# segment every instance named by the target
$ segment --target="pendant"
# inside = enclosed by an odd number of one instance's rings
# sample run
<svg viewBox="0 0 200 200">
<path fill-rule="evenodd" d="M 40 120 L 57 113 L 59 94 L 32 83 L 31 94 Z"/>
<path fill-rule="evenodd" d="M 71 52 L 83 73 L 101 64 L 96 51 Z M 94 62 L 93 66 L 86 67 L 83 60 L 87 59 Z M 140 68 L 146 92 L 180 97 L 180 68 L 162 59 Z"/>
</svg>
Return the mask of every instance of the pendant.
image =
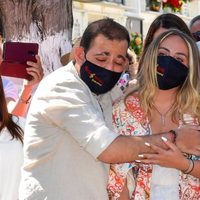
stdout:
<svg viewBox="0 0 200 200">
<path fill-rule="evenodd" d="M 161 115 L 161 121 L 163 126 L 165 126 L 165 116 L 163 115 Z"/>
</svg>

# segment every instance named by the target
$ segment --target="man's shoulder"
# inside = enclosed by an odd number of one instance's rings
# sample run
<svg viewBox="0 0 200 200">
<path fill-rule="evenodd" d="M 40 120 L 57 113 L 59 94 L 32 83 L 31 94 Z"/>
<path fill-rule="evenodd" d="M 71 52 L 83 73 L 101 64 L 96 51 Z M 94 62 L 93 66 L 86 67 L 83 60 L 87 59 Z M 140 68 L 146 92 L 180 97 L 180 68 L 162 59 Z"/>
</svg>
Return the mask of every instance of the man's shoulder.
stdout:
<svg viewBox="0 0 200 200">
<path fill-rule="evenodd" d="M 80 78 L 75 68 L 73 68 L 67 65 L 58 69 L 45 77 L 40 83 L 36 91 L 37 95 L 42 96 L 52 93 L 56 92 L 62 93 L 66 92 L 67 93 L 72 93 L 70 92 L 77 93 L 83 93 L 89 95 L 90 91 L 89 90 L 82 80 Z"/>
<path fill-rule="evenodd" d="M 73 70 L 73 66 L 69 67 L 68 68 L 68 64 L 67 66 L 61 67 L 57 69 L 53 72 L 49 74 L 41 81 L 40 85 L 56 85 L 57 83 L 72 82 L 79 82 L 79 78 L 80 79 L 77 73 L 75 67 Z"/>
<path fill-rule="evenodd" d="M 47 79 L 57 78 L 58 76 L 58 79 L 62 79 L 62 78 L 66 79 L 67 78 L 71 78 L 71 80 L 74 76 L 78 76 L 75 68 L 73 65 L 66 65 L 68 66 L 64 66 L 57 69 L 53 72 L 46 76 Z"/>
</svg>

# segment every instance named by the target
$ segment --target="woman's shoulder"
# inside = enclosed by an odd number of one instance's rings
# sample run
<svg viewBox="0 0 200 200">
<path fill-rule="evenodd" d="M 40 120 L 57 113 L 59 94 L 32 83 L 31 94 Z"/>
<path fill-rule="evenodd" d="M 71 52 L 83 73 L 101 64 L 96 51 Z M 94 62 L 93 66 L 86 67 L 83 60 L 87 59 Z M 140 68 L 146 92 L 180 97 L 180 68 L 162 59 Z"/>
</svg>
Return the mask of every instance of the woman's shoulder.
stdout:
<svg viewBox="0 0 200 200">
<path fill-rule="evenodd" d="M 116 101 L 115 102 L 113 105 L 113 109 L 116 110 L 120 109 L 121 110 L 130 110 L 130 111 L 136 108 L 140 107 L 140 103 L 138 95 L 135 93 L 136 94 L 132 94 L 125 97 L 122 97 Z"/>
<path fill-rule="evenodd" d="M 20 140 L 14 139 L 13 138 L 10 133 L 8 129 L 5 127 L 1 130 L 0 137 L 0 144 L 3 143 L 13 142 L 17 141 L 17 142 L 21 143 Z M 12 116 L 12 120 L 23 130 L 24 130 L 25 124 L 25 118 L 16 116 Z"/>
<path fill-rule="evenodd" d="M 135 94 L 128 95 L 126 99 L 126 104 L 130 104 L 138 107 L 139 105 L 140 107 L 140 100 L 137 93 L 133 93 Z"/>
</svg>

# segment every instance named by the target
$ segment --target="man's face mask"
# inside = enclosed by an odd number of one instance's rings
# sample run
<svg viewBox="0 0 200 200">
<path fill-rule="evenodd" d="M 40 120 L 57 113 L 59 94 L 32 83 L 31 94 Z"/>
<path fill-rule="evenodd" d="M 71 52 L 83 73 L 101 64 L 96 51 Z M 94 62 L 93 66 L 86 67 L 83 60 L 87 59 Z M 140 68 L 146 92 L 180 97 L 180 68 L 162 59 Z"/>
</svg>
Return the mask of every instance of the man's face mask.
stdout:
<svg viewBox="0 0 200 200">
<path fill-rule="evenodd" d="M 194 38 L 195 38 L 196 42 L 200 41 L 200 31 L 198 31 L 193 33 L 192 34 Z"/>
<path fill-rule="evenodd" d="M 179 86 L 181 86 L 184 82 L 185 81 L 188 74 L 188 69 L 185 65 L 178 61 L 174 58 L 170 56 L 158 56 L 157 63 L 158 63 L 157 70 L 157 78 L 159 89 L 164 90 L 172 89 L 173 88 Z"/>
<path fill-rule="evenodd" d="M 80 75 L 81 79 L 85 82 L 92 92 L 96 94 L 103 94 L 111 90 L 117 82 L 119 79 L 122 73 L 123 72 L 114 72 L 101 67 L 87 60 L 86 60 L 81 67 L 80 71 Z"/>
</svg>

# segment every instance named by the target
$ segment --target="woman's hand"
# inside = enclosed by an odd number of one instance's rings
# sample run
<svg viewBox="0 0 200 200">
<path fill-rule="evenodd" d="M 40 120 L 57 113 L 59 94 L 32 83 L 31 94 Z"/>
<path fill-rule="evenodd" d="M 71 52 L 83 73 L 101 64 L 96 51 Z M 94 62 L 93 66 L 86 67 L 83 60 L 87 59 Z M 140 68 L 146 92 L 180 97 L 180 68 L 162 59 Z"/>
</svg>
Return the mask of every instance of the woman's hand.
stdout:
<svg viewBox="0 0 200 200">
<path fill-rule="evenodd" d="M 28 74 L 32 76 L 32 79 L 26 82 L 25 85 L 28 86 L 32 86 L 32 87 L 39 83 L 42 79 L 44 75 L 43 72 L 43 70 L 40 58 L 37 54 L 35 57 L 37 62 L 27 61 L 27 65 L 30 66 L 26 68 Z"/>
<path fill-rule="evenodd" d="M 33 62 L 29 61 L 26 63 L 31 67 L 27 67 L 27 73 L 32 76 L 32 79 L 28 81 L 26 79 L 24 82 L 23 86 L 22 91 L 17 102 L 17 103 L 13 109 L 12 107 L 12 114 L 18 116 L 25 116 L 31 99 L 32 93 L 34 86 L 40 82 L 44 75 L 43 73 L 43 69 L 41 63 L 40 57 L 37 54 L 36 57 L 37 62 Z"/>
<path fill-rule="evenodd" d="M 162 137 L 163 142 L 170 148 L 167 150 L 161 148 L 155 145 L 151 144 L 149 144 L 149 148 L 150 148 L 156 152 L 157 153 L 153 153 L 149 154 L 150 153 L 142 154 L 138 155 L 140 159 L 139 162 L 146 164 L 156 164 L 161 166 L 175 168 L 183 171 L 187 169 L 189 164 L 188 161 L 188 159 L 184 157 L 184 156 L 177 146 L 165 138 Z"/>
</svg>

